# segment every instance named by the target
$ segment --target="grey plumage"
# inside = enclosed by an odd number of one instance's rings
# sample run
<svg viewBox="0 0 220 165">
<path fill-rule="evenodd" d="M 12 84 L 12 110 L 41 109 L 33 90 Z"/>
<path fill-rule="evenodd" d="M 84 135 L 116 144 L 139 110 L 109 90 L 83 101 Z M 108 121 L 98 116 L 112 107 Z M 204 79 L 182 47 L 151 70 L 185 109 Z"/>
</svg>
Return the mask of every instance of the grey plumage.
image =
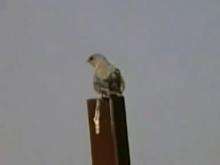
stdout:
<svg viewBox="0 0 220 165">
<path fill-rule="evenodd" d="M 113 66 L 103 55 L 99 54 L 93 54 L 88 58 L 87 62 L 91 64 L 93 67 L 95 71 L 93 82 L 94 88 L 97 93 L 102 95 L 107 96 L 111 94 L 121 95 L 123 93 L 125 86 L 125 84 L 122 76 L 119 69 Z"/>
</svg>

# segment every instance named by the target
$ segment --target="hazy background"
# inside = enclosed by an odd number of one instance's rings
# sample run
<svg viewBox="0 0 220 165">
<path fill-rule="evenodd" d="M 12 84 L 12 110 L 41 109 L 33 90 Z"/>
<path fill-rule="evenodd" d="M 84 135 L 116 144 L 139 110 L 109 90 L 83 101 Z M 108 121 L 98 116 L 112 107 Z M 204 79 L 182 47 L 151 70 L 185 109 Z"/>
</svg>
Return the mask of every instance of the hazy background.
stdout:
<svg viewBox="0 0 220 165">
<path fill-rule="evenodd" d="M 91 165 L 90 156 L 90 146 L 86 104 L 86 99 L 95 96 L 92 87 L 92 70 L 85 62 L 89 54 L 96 52 L 103 53 L 115 64 L 121 69 L 127 83 L 125 95 L 126 99 L 128 127 L 132 165 L 220 165 L 220 159 L 220 20 L 220 0 L 138 0 L 134 1 L 116 0 L 0 0 L 0 165 Z"/>
</svg>

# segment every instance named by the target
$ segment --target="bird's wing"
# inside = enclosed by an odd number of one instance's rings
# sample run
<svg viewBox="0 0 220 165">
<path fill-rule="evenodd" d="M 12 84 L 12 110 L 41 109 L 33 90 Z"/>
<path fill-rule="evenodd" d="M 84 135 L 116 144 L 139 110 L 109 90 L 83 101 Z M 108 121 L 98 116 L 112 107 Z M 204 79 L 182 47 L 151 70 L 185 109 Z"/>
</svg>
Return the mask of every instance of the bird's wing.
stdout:
<svg viewBox="0 0 220 165">
<path fill-rule="evenodd" d="M 116 72 L 118 73 L 118 78 L 120 82 L 120 91 L 122 94 L 125 89 L 125 82 L 123 77 L 119 69 L 116 68 Z"/>
<path fill-rule="evenodd" d="M 114 70 L 110 75 L 108 79 L 109 87 L 110 90 L 118 93 L 122 93 L 124 90 L 125 86 L 124 81 L 122 77 L 119 69 L 118 68 L 114 68 Z"/>
</svg>

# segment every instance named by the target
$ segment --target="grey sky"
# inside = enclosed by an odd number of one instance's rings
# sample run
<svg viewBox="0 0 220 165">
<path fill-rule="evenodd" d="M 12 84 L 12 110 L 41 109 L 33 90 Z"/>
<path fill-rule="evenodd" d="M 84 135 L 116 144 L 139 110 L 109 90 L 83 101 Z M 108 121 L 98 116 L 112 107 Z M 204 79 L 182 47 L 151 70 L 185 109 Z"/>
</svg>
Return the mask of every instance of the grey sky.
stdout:
<svg viewBox="0 0 220 165">
<path fill-rule="evenodd" d="M 220 100 L 220 45 L 220 0 L 138 0 L 134 1 L 80 0 L 0 0 L 0 140 L 0 165 L 80 165 L 90 165 L 90 150 L 89 135 L 86 110 L 86 99 L 95 96 L 92 87 L 92 70 L 85 62 L 89 54 L 96 52 L 103 53 L 121 69 L 127 83 L 125 95 L 126 99 L 129 137 L 132 163 L 134 165 L 220 165 L 220 159 Z"/>
</svg>

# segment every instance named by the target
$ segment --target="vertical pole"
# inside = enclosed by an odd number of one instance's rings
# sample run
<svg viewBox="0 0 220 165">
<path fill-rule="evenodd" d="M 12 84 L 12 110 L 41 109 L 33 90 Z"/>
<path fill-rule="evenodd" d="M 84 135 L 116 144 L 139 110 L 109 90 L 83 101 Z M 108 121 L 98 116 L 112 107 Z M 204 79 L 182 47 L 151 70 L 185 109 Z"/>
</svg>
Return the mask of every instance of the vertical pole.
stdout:
<svg viewBox="0 0 220 165">
<path fill-rule="evenodd" d="M 93 120 L 95 113 L 96 99 L 91 99 L 87 100 L 88 112 L 89 123 L 90 133 L 91 148 L 92 160 L 92 165 L 130 165 L 130 159 L 128 141 L 127 129 L 126 118 L 125 106 L 124 97 L 112 96 L 109 98 L 104 98 L 101 100 L 100 115 L 100 133 L 96 135 L 95 129 L 95 125 Z"/>
</svg>

